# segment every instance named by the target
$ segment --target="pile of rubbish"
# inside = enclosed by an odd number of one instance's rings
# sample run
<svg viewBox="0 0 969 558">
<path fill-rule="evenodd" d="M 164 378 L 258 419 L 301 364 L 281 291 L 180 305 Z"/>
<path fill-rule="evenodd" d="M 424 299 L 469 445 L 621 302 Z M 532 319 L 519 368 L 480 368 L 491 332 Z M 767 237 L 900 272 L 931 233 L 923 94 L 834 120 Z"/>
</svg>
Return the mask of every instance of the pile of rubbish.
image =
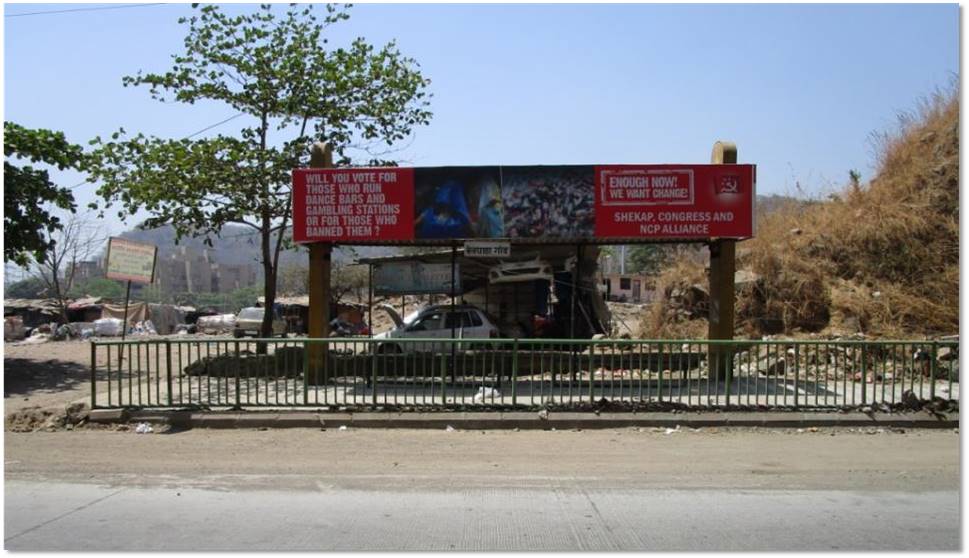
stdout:
<svg viewBox="0 0 969 558">
<path fill-rule="evenodd" d="M 249 351 L 243 351 L 238 355 L 231 353 L 204 357 L 186 366 L 183 372 L 189 376 L 234 377 L 292 378 L 302 373 L 304 358 L 304 351 L 302 347 L 279 347 L 271 354 L 256 354 Z"/>
</svg>

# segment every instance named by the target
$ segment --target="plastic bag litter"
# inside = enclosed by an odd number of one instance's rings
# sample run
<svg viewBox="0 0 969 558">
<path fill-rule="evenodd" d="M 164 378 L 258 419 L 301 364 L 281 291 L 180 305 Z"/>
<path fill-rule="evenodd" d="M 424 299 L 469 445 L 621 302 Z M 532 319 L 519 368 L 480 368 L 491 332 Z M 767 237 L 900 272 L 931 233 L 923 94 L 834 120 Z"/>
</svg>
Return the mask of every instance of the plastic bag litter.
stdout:
<svg viewBox="0 0 969 558">
<path fill-rule="evenodd" d="M 549 414 L 547 410 L 543 409 L 544 410 L 539 411 L 538 415 L 541 420 L 548 420 L 548 418 Z"/>
<path fill-rule="evenodd" d="M 114 318 L 102 318 L 94 321 L 94 330 L 96 335 L 101 336 L 121 336 L 123 320 Z"/>
<path fill-rule="evenodd" d="M 35 332 L 21 343 L 26 344 L 36 344 L 48 342 L 51 338 L 51 334 L 47 333 L 41 333 Z"/>
<path fill-rule="evenodd" d="M 486 400 L 489 400 L 493 402 L 496 398 L 500 398 L 501 394 L 496 389 L 489 387 L 481 387 L 475 395 L 474 394 L 473 401 L 475 403 L 482 403 Z"/>
<path fill-rule="evenodd" d="M 449 425 L 447 425 L 445 429 L 446 432 L 454 432 L 455 430 L 455 428 L 453 426 Z"/>
<path fill-rule="evenodd" d="M 669 435 L 673 433 L 678 432 L 680 429 L 680 425 L 678 425 L 674 428 L 666 428 L 664 432 L 664 435 Z"/>
<path fill-rule="evenodd" d="M 140 434 L 153 433 L 153 428 L 147 423 L 139 423 L 135 430 L 136 433 Z"/>
<path fill-rule="evenodd" d="M 338 430 L 340 431 L 344 431 L 348 430 L 348 427 L 345 425 L 341 425 Z"/>
</svg>

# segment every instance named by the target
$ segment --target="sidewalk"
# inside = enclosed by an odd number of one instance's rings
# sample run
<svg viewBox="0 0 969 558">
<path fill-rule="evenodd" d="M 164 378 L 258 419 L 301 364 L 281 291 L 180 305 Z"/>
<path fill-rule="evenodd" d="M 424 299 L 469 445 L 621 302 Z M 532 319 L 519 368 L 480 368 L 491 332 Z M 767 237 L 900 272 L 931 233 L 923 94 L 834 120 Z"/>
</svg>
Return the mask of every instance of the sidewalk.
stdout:
<svg viewBox="0 0 969 558">
<path fill-rule="evenodd" d="M 143 422 L 193 428 L 337 428 L 344 426 L 358 428 L 444 429 L 448 426 L 458 429 L 476 430 L 493 429 L 522 429 L 545 430 L 624 428 L 629 427 L 754 427 L 777 428 L 840 427 L 955 428 L 959 426 L 959 414 L 952 414 L 941 420 L 925 412 L 903 413 L 883 413 L 761 412 L 603 413 L 549 412 L 477 412 L 389 413 L 367 412 L 355 413 L 296 411 L 273 412 L 261 411 L 246 412 L 158 411 L 129 411 L 119 410 L 92 410 L 89 421 L 97 423 Z"/>
</svg>

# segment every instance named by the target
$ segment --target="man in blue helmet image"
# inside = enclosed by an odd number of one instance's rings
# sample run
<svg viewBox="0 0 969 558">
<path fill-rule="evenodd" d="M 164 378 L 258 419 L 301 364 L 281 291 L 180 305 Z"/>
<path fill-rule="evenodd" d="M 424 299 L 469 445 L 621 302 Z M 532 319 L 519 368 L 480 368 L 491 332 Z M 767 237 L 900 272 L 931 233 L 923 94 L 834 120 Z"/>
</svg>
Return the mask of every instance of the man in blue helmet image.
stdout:
<svg viewBox="0 0 969 558">
<path fill-rule="evenodd" d="M 418 238 L 438 239 L 457 238 L 467 238 L 472 237 L 471 220 L 462 185 L 455 180 L 448 180 L 435 190 L 432 203 L 422 211 L 415 223 L 415 228 Z"/>
</svg>

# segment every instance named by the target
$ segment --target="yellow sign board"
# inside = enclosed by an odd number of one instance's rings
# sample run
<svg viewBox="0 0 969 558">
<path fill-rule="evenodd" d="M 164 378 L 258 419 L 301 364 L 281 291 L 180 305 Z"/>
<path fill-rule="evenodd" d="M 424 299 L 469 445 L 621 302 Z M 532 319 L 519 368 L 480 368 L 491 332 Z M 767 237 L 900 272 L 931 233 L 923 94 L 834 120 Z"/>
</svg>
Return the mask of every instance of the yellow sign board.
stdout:
<svg viewBox="0 0 969 558">
<path fill-rule="evenodd" d="M 110 237 L 108 248 L 106 277 L 110 279 L 143 283 L 153 283 L 155 266 L 157 251 L 157 247 L 150 244 L 140 243 L 117 237 Z"/>
</svg>

